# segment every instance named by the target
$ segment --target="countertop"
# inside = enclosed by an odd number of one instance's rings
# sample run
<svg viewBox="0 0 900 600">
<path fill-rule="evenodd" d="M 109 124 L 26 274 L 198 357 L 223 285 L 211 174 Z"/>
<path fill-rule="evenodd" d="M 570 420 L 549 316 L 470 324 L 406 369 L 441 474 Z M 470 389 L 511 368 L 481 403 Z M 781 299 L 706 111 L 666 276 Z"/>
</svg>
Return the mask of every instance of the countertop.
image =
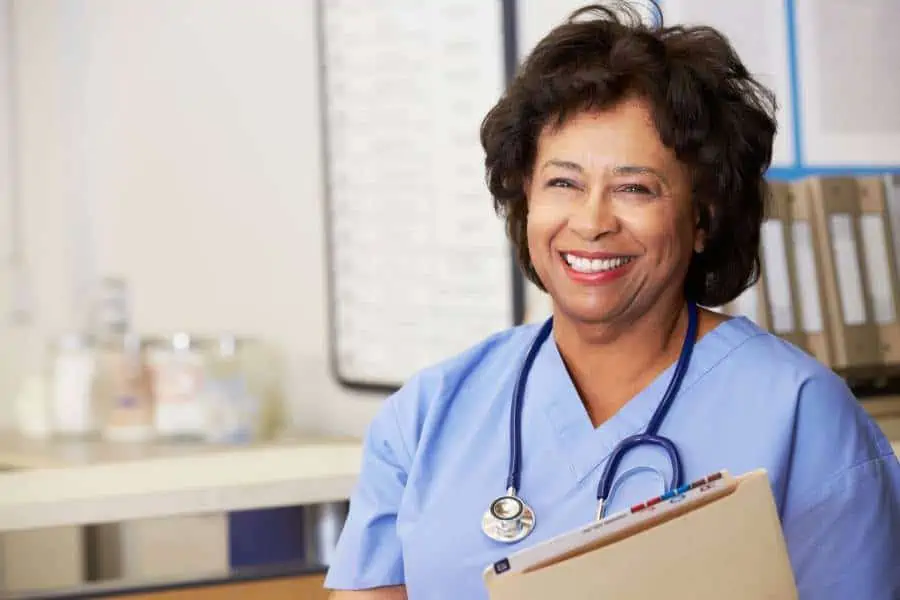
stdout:
<svg viewBox="0 0 900 600">
<path fill-rule="evenodd" d="M 105 523 L 140 518 L 206 513 L 346 500 L 356 480 L 361 460 L 361 445 L 358 440 L 342 438 L 293 438 L 271 443 L 244 447 L 218 447 L 196 444 L 159 443 L 141 444 L 26 439 L 12 432 L 2 432 L 0 436 L 0 467 L 6 470 L 0 477 L 0 531 L 23 530 L 42 527 Z"/>
</svg>

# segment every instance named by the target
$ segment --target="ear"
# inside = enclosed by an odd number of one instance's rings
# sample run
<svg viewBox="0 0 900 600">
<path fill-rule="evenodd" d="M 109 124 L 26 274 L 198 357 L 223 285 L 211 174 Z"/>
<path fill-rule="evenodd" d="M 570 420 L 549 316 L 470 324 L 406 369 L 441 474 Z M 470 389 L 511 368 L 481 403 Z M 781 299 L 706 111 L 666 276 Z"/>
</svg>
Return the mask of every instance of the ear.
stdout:
<svg viewBox="0 0 900 600">
<path fill-rule="evenodd" d="M 706 231 L 698 228 L 695 232 L 694 247 L 694 252 L 698 254 L 702 253 L 704 251 L 706 243 Z"/>
<path fill-rule="evenodd" d="M 695 224 L 694 247 L 694 252 L 698 254 L 702 253 L 705 249 L 708 236 L 708 232 L 713 214 L 713 206 L 701 204 L 695 208 Z"/>
</svg>

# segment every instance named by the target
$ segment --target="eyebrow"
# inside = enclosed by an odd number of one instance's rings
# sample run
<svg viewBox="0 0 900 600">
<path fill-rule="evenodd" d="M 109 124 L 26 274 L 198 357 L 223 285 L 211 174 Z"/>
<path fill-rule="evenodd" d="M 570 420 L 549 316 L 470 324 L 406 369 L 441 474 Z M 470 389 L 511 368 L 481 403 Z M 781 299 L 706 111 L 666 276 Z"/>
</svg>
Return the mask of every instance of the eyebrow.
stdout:
<svg viewBox="0 0 900 600">
<path fill-rule="evenodd" d="M 634 165 L 625 165 L 621 166 L 617 166 L 613 170 L 614 175 L 634 175 L 649 174 L 656 177 L 666 184 L 668 183 L 666 177 L 659 171 L 651 167 Z"/>
<path fill-rule="evenodd" d="M 577 163 L 570 161 L 555 159 L 547 160 L 540 169 L 543 170 L 549 167 L 556 167 L 581 173 L 584 171 L 583 167 Z"/>
<path fill-rule="evenodd" d="M 649 174 L 656 177 L 666 184 L 668 183 L 666 177 L 658 170 L 648 166 L 634 165 L 621 165 L 613 168 L 611 172 L 615 175 L 640 175 Z M 571 161 L 556 159 L 550 159 L 543 164 L 541 170 L 551 167 L 556 167 L 581 173 L 584 173 L 584 168 L 578 163 Z"/>
</svg>

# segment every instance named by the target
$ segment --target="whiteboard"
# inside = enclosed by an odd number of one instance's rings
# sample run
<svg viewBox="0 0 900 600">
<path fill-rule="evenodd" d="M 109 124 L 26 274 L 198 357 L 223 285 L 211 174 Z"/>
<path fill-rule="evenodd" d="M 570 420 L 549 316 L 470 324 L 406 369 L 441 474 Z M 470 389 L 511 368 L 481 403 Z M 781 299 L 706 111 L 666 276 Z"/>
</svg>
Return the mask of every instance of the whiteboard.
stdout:
<svg viewBox="0 0 900 600">
<path fill-rule="evenodd" d="M 319 13 L 326 164 L 328 247 L 331 300 L 332 357 L 338 380 L 350 385 L 397 387 L 420 369 L 457 354 L 492 333 L 515 324 L 514 263 L 502 220 L 496 216 L 485 181 L 483 152 L 479 140 L 479 123 L 504 90 L 503 6 L 499 0 L 393 0 L 373 3 L 356 0 L 319 0 Z"/>
<path fill-rule="evenodd" d="M 805 163 L 811 166 L 861 166 L 872 167 L 900 165 L 900 36 L 896 33 L 900 18 L 900 3 L 896 0 L 795 0 L 796 46 L 802 120 L 802 141 Z"/>
<path fill-rule="evenodd" d="M 679 24 L 712 26 L 725 35 L 748 70 L 765 86 L 775 94 L 777 103 L 776 116 L 778 127 L 773 146 L 772 166 L 790 167 L 794 165 L 796 160 L 793 133 L 793 99 L 791 93 L 790 65 L 787 18 L 783 0 L 765 0 L 724 2 L 720 0 L 666 0 L 661 4 L 664 15 L 664 21 L 667 26 Z"/>
</svg>

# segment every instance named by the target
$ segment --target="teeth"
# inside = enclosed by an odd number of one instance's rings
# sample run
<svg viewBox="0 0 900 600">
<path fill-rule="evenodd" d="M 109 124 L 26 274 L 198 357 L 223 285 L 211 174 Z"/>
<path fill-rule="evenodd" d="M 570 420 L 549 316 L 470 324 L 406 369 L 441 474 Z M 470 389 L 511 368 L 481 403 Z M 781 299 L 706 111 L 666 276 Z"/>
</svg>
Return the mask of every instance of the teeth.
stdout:
<svg viewBox="0 0 900 600">
<path fill-rule="evenodd" d="M 607 259 L 591 259 L 570 254 L 564 254 L 564 258 L 574 271 L 586 273 L 596 273 L 611 270 L 622 266 L 630 261 L 632 257 L 618 257 Z"/>
</svg>

